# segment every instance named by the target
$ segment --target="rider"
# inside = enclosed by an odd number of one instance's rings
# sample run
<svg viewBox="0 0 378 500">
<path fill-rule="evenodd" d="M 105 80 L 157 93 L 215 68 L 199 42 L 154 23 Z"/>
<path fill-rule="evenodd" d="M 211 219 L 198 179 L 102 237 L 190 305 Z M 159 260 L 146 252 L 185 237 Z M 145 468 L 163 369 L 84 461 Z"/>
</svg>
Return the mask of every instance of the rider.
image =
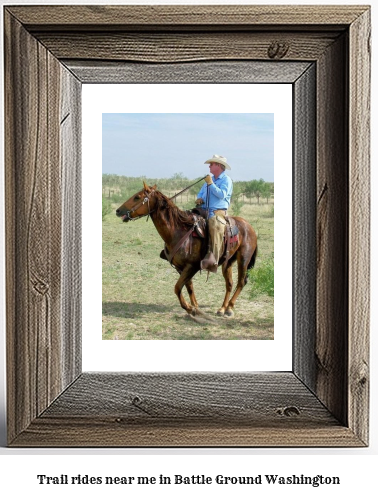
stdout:
<svg viewBox="0 0 378 500">
<path fill-rule="evenodd" d="M 215 154 L 208 160 L 204 162 L 209 165 L 211 175 L 208 174 L 205 179 L 205 183 L 200 190 L 195 204 L 204 208 L 209 208 L 208 221 L 209 232 L 210 236 L 208 253 L 201 262 L 201 269 L 207 270 L 216 273 L 219 260 L 221 256 L 223 241 L 226 225 L 225 217 L 227 214 L 227 210 L 230 204 L 233 187 L 232 181 L 225 171 L 231 169 L 227 162 L 227 158 Z M 207 195 L 209 192 L 209 201 L 207 204 Z"/>
</svg>

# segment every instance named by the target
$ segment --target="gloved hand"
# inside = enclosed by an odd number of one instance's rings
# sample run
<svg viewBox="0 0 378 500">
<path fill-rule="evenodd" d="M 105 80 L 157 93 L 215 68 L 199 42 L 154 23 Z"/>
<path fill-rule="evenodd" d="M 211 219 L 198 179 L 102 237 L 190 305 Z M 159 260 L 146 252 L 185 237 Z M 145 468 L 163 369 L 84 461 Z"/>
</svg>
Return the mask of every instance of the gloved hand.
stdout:
<svg viewBox="0 0 378 500">
<path fill-rule="evenodd" d="M 204 204 L 204 200 L 202 198 L 198 198 L 195 202 L 196 205 L 200 205 Z"/>
<path fill-rule="evenodd" d="M 212 178 L 210 174 L 208 174 L 205 178 L 205 182 L 209 185 L 211 185 L 213 182 Z"/>
</svg>

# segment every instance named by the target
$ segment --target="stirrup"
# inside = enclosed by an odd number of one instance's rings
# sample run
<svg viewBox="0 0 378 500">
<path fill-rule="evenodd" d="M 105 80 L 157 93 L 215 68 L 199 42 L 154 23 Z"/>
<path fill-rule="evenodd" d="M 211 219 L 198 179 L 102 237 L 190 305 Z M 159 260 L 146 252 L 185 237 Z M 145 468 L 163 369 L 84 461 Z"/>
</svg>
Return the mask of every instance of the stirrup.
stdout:
<svg viewBox="0 0 378 500">
<path fill-rule="evenodd" d="M 213 253 L 212 252 L 208 252 L 200 264 L 201 270 L 206 270 L 210 272 L 216 273 L 217 271 L 218 266 Z"/>
</svg>

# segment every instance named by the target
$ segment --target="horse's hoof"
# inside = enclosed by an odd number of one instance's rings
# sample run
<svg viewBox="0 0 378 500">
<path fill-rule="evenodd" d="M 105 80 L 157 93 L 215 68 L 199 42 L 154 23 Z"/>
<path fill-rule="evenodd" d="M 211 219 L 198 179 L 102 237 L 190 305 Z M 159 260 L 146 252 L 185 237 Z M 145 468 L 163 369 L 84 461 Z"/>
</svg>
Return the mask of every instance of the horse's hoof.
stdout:
<svg viewBox="0 0 378 500">
<path fill-rule="evenodd" d="M 217 311 L 217 316 L 224 316 L 225 312 L 224 309 L 221 309 Z"/>
<path fill-rule="evenodd" d="M 234 317 L 234 311 L 231 309 L 227 309 L 224 314 L 225 316 L 230 317 Z"/>
</svg>

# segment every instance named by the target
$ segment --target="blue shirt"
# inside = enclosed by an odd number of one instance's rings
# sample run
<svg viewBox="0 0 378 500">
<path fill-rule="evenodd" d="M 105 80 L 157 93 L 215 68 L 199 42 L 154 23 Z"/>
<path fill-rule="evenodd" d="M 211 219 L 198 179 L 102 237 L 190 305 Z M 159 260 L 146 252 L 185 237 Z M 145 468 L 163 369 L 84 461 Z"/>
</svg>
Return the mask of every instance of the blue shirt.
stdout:
<svg viewBox="0 0 378 500">
<path fill-rule="evenodd" d="M 212 177 L 213 183 L 209 187 L 209 217 L 214 217 L 214 210 L 222 209 L 227 210 L 230 204 L 233 187 L 232 181 L 225 172 L 222 172 L 216 180 L 213 175 Z M 205 209 L 207 205 L 206 201 L 207 199 L 207 184 L 205 183 L 202 187 L 198 194 L 198 198 L 202 198 L 205 203 L 200 206 Z"/>
</svg>

